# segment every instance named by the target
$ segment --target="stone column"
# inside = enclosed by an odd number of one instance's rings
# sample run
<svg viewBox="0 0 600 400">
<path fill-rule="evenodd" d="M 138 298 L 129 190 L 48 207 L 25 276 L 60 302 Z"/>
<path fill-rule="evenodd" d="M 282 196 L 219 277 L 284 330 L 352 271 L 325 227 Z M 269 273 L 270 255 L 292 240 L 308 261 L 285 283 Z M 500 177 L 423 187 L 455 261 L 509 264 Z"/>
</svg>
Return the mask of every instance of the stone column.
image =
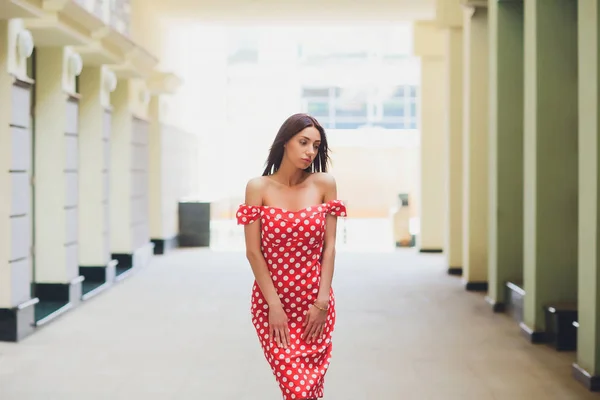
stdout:
<svg viewBox="0 0 600 400">
<path fill-rule="evenodd" d="M 445 218 L 444 249 L 449 273 L 453 275 L 461 275 L 463 263 L 462 252 L 462 230 L 463 219 L 462 215 L 463 183 L 463 71 L 463 11 L 459 0 L 436 0 L 436 23 L 440 28 L 444 37 L 444 67 L 442 93 L 444 104 L 443 124 L 445 155 L 445 188 L 443 196 L 445 203 Z"/>
<path fill-rule="evenodd" d="M 81 284 L 83 280 L 79 273 L 78 260 L 78 176 L 79 158 L 78 150 L 79 124 L 79 96 L 76 92 L 76 76 L 80 74 L 82 66 L 81 58 L 67 47 L 44 47 L 36 49 L 35 164 L 35 291 L 40 300 L 38 325 L 46 320 L 44 315 L 54 314 L 77 304 L 81 298 Z"/>
<path fill-rule="evenodd" d="M 35 304 L 39 301 L 31 294 L 33 241 L 32 218 L 32 193 L 33 171 L 32 156 L 31 95 L 33 80 L 28 76 L 27 65 L 33 46 L 30 33 L 23 29 L 22 23 L 17 20 L 0 20 L 0 162 L 1 166 L 0 181 L 0 248 L 0 341 L 18 341 L 33 332 Z M 16 48 L 19 41 L 23 47 L 25 54 Z"/>
<path fill-rule="evenodd" d="M 155 246 L 154 251 L 155 254 L 164 254 L 171 245 L 165 235 L 165 224 L 163 212 L 163 187 L 169 183 L 163 180 L 164 175 L 163 151 L 165 151 L 163 140 L 163 127 L 160 119 L 161 109 L 161 102 L 160 96 L 152 96 L 149 106 L 150 125 L 149 146 L 149 155 L 150 159 L 149 168 L 149 207 L 150 235 Z"/>
<path fill-rule="evenodd" d="M 579 92 L 579 213 L 578 235 L 579 239 L 578 256 L 578 305 L 577 360 L 573 367 L 574 376 L 589 389 L 600 390 L 600 255 L 599 251 L 600 231 L 599 211 L 600 197 L 600 154 L 599 149 L 600 139 L 600 122 L 598 116 L 600 112 L 600 82 L 598 74 L 600 67 L 599 59 L 600 55 L 600 8 L 596 0 L 578 0 L 578 40 L 579 58 L 578 62 Z"/>
<path fill-rule="evenodd" d="M 487 8 L 471 6 L 464 9 L 464 35 L 463 116 L 463 254 L 463 280 L 468 290 L 487 290 L 488 246 L 488 142 L 489 64 L 488 19 Z"/>
<path fill-rule="evenodd" d="M 105 288 L 114 280 L 116 262 L 111 260 L 110 245 L 110 235 L 109 188 L 111 117 L 110 93 L 116 86 L 116 75 L 105 67 L 95 66 L 85 66 L 80 79 L 80 91 L 82 96 L 80 112 L 81 125 L 80 130 L 80 173 L 79 196 L 80 211 L 79 232 L 79 260 L 80 272 L 85 278 L 83 285 L 84 300 Z"/>
<path fill-rule="evenodd" d="M 137 267 L 141 267 L 147 264 L 153 251 L 153 246 L 150 241 L 149 228 L 148 183 L 148 134 L 149 130 L 148 113 L 148 105 L 150 95 L 143 81 L 131 79 L 121 79 L 111 97 L 113 112 L 111 135 L 110 204 L 110 245 L 112 257 L 118 261 L 117 270 L 117 279 L 122 279 Z"/>
<path fill-rule="evenodd" d="M 503 2 L 491 1 L 489 5 L 490 63 L 490 96 L 489 153 L 490 160 L 489 181 L 489 270 L 489 283 L 488 300 L 496 312 L 504 309 L 506 281 L 522 283 L 523 276 L 523 78 L 524 47 L 523 36 L 524 13 L 522 2 Z"/>
<path fill-rule="evenodd" d="M 529 339 L 535 342 L 543 340 L 545 307 L 561 302 L 573 302 L 577 299 L 578 205 L 578 81 L 577 2 L 558 0 L 529 0 L 524 3 L 525 10 L 524 141 L 524 320 L 520 326 Z"/>
<path fill-rule="evenodd" d="M 149 145 L 150 153 L 149 176 L 150 234 L 155 247 L 154 254 L 163 254 L 178 246 L 178 203 L 184 195 L 190 195 L 189 191 L 183 190 L 181 183 L 190 171 L 190 166 L 185 162 L 189 160 L 187 152 L 191 150 L 197 150 L 195 145 L 182 137 L 181 132 L 165 118 L 169 104 L 169 95 L 154 95 L 150 103 L 150 116 L 151 124 L 150 128 Z"/>
<path fill-rule="evenodd" d="M 417 22 L 414 27 L 414 53 L 421 58 L 421 80 L 420 103 L 421 165 L 420 202 L 420 232 L 418 243 L 421 252 L 443 252 L 445 221 L 444 197 L 445 181 L 444 171 L 446 151 L 444 138 L 443 119 L 444 100 L 440 93 L 440 89 L 443 85 L 444 60 L 443 55 L 443 38 L 442 33 L 432 22 Z"/>
</svg>

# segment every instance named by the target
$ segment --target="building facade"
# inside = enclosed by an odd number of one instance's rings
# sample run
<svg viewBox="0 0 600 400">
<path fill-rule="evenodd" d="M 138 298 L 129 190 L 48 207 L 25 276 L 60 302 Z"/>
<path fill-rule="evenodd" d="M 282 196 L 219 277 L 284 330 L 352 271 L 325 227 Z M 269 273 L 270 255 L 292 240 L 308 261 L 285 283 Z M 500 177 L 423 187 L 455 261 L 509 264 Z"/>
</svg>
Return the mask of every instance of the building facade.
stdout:
<svg viewBox="0 0 600 400">
<path fill-rule="evenodd" d="M 143 33 L 132 28 L 132 3 L 125 1 L 0 2 L 0 93 L 1 111 L 0 145 L 4 170 L 1 181 L 0 212 L 3 217 L 0 232 L 0 340 L 16 341 L 22 339 L 41 326 L 105 289 L 147 263 L 154 252 L 162 252 L 177 239 L 177 200 L 194 192 L 197 180 L 197 140 L 194 132 L 182 130 L 168 115 L 169 102 L 181 83 L 175 74 L 158 68 L 159 60 L 134 39 Z"/>
</svg>

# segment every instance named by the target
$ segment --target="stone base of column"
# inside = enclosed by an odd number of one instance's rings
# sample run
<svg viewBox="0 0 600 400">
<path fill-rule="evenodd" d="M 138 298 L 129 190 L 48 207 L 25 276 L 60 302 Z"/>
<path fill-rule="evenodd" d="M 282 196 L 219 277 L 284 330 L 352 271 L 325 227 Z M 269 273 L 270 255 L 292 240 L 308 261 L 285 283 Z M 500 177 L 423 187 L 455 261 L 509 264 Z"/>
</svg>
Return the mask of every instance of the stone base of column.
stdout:
<svg viewBox="0 0 600 400">
<path fill-rule="evenodd" d="M 525 337 L 527 340 L 533 344 L 538 344 L 545 343 L 546 341 L 546 337 L 545 332 L 541 331 L 535 331 L 529 327 L 523 322 L 522 321 L 519 325 L 521 330 L 521 332 Z"/>
<path fill-rule="evenodd" d="M 485 299 L 487 303 L 491 306 L 493 312 L 496 313 L 500 313 L 505 312 L 506 308 L 506 307 L 505 303 L 497 301 L 486 295 Z"/>
<path fill-rule="evenodd" d="M 179 245 L 178 238 L 179 237 L 175 236 L 170 238 L 164 239 L 151 239 L 151 241 L 154 245 L 154 255 L 160 255 L 165 254 L 170 251 L 178 247 Z"/>
<path fill-rule="evenodd" d="M 111 286 L 115 280 L 116 274 L 116 269 L 118 262 L 117 260 L 112 260 L 105 266 L 80 266 L 79 269 L 80 274 L 85 277 L 82 288 L 82 300 L 87 300 L 95 296 Z"/>
<path fill-rule="evenodd" d="M 40 300 L 36 298 L 34 298 L 13 308 L 0 308 L 0 341 L 17 342 L 25 338 L 34 332 L 35 328 L 35 306 Z"/>
<path fill-rule="evenodd" d="M 449 275 L 462 276 L 463 272 L 463 268 L 461 267 L 449 267 L 447 272 L 448 272 Z"/>
<path fill-rule="evenodd" d="M 600 375 L 592 375 L 585 370 L 576 363 L 572 364 L 572 374 L 574 378 L 585 386 L 588 390 L 593 391 L 600 391 Z"/>
<path fill-rule="evenodd" d="M 134 272 L 141 268 L 145 267 L 150 261 L 154 252 L 155 243 L 149 242 L 148 243 L 134 251 L 133 253 L 116 253 L 112 254 L 112 258 L 118 262 L 116 269 L 116 281 L 120 281 L 130 276 Z"/>
<path fill-rule="evenodd" d="M 465 288 L 467 291 L 480 292 L 487 292 L 488 290 L 488 282 L 477 282 L 473 281 L 471 282 L 465 282 Z"/>
<path fill-rule="evenodd" d="M 34 283 L 35 290 L 35 295 L 39 300 L 35 307 L 35 326 L 41 326 L 53 320 L 69 310 L 75 307 L 81 302 L 82 292 L 82 282 L 86 279 L 82 276 L 79 276 L 69 282 L 65 283 Z"/>
</svg>

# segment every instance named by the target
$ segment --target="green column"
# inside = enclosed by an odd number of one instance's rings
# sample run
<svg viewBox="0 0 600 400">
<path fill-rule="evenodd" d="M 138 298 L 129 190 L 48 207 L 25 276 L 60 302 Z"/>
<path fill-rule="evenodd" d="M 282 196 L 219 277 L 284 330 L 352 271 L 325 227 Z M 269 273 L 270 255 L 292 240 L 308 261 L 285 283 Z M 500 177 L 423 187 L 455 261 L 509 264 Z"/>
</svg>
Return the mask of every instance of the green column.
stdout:
<svg viewBox="0 0 600 400">
<path fill-rule="evenodd" d="M 534 341 L 542 339 L 545 326 L 544 317 L 544 306 L 556 302 L 573 301 L 577 299 L 578 167 L 577 143 L 578 119 L 577 2 L 561 0 L 525 0 L 525 45 L 524 164 L 524 283 L 525 295 L 523 331 Z"/>
<path fill-rule="evenodd" d="M 490 159 L 489 170 L 490 195 L 489 200 L 489 267 L 488 276 L 489 282 L 488 301 L 493 304 L 495 310 L 500 310 L 504 301 L 504 288 L 507 281 L 522 281 L 523 275 L 523 81 L 523 45 L 523 32 L 524 16 L 523 3 L 513 2 L 506 3 L 491 1 L 489 5 L 490 65 L 490 95 L 489 155 Z"/>
<path fill-rule="evenodd" d="M 581 381 L 589 388 L 600 389 L 600 276 L 599 272 L 600 226 L 598 207 L 600 199 L 599 171 L 600 167 L 598 160 L 600 127 L 598 117 L 600 110 L 600 87 L 598 76 L 600 65 L 598 59 L 599 55 L 600 37 L 598 26 L 600 19 L 600 8 L 596 0 L 579 0 L 579 107 L 579 244 L 578 259 L 579 267 L 578 314 L 578 338 L 577 361 L 573 369 L 575 377 Z"/>
</svg>

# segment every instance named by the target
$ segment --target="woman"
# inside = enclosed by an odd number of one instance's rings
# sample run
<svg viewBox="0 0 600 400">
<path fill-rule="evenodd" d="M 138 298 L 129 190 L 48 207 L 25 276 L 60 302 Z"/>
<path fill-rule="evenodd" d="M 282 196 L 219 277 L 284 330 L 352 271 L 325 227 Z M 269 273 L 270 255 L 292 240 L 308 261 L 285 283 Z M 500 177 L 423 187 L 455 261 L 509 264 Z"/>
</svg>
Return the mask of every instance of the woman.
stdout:
<svg viewBox="0 0 600 400">
<path fill-rule="evenodd" d="M 331 287 L 334 267 L 337 216 L 346 216 L 346 209 L 343 203 L 336 199 L 337 193 L 335 179 L 325 172 L 329 160 L 326 136 L 323 128 L 314 118 L 305 114 L 297 114 L 288 118 L 281 127 L 271 147 L 263 176 L 252 179 L 247 183 L 245 203 L 240 206 L 237 213 L 238 224 L 245 225 L 246 254 L 255 277 L 252 293 L 251 307 L 252 319 L 263 350 L 286 400 L 295 399 L 315 400 L 322 397 L 324 378 L 331 359 L 331 339 L 335 322 L 334 295 Z"/>
</svg>

